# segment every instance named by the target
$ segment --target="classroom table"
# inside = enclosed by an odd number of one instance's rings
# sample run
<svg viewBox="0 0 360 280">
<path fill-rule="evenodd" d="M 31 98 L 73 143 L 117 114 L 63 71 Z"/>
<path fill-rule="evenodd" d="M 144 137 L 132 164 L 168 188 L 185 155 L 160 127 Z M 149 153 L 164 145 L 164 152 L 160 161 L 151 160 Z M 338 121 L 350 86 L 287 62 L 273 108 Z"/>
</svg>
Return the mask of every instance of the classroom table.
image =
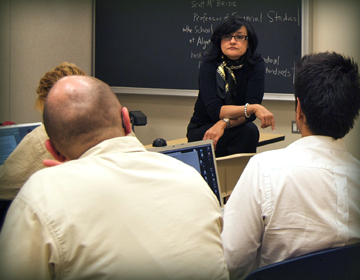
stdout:
<svg viewBox="0 0 360 280">
<path fill-rule="evenodd" d="M 217 170 L 219 181 L 221 196 L 224 200 L 230 195 L 236 184 L 242 172 L 246 166 L 248 161 L 256 153 L 240 153 L 232 155 L 216 158 L 217 166 Z M 282 141 L 285 139 L 285 135 L 270 133 L 260 133 L 258 147 Z M 171 140 L 167 141 L 167 146 L 175 145 L 184 143 L 188 143 L 187 138 L 178 138 L 180 139 Z M 153 148 L 152 144 L 145 145 L 145 149 Z"/>
<path fill-rule="evenodd" d="M 260 133 L 259 141 L 258 143 L 258 147 L 282 141 L 285 139 L 285 135 L 280 134 L 268 133 Z M 166 141 L 168 146 L 171 145 L 175 145 L 179 144 L 186 143 L 188 142 L 187 138 L 180 138 L 178 139 Z M 146 149 L 154 147 L 151 145 L 153 144 L 147 144 L 149 145 L 145 145 L 145 147 Z"/>
</svg>

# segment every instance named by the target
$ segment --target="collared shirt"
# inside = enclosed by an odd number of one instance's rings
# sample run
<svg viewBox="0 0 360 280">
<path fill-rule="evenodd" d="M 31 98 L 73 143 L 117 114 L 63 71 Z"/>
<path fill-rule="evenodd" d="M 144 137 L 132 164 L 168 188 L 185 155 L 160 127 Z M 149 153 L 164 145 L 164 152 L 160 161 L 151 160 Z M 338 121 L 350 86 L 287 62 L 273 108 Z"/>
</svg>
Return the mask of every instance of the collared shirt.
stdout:
<svg viewBox="0 0 360 280">
<path fill-rule="evenodd" d="M 104 141 L 90 149 L 77 160 L 70 161 L 61 165 L 44 169 L 34 174 L 23 187 L 11 205 L 0 236 L 0 279 L 174 279 L 228 279 L 228 273 L 224 258 L 220 234 L 222 229 L 222 219 L 218 201 L 207 184 L 195 169 L 171 157 L 158 153 L 148 152 L 135 137 L 120 137 Z"/>
<path fill-rule="evenodd" d="M 335 140 L 329 137 L 319 136 L 307 136 L 296 141 L 284 149 L 265 152 L 252 157 L 240 178 L 225 207 L 224 220 L 224 229 L 222 235 L 225 256 L 231 278 L 242 278 L 255 268 L 322 249 L 360 242 L 360 162 L 347 152 L 343 140 Z"/>
</svg>

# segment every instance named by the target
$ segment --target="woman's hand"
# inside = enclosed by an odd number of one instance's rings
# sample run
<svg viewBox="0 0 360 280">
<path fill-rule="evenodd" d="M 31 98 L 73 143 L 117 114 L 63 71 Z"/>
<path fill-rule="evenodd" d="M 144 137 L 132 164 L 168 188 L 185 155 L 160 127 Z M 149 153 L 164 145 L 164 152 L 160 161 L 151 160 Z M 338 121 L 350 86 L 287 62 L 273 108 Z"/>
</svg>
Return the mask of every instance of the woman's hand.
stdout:
<svg viewBox="0 0 360 280">
<path fill-rule="evenodd" d="M 222 120 L 220 120 L 216 123 L 209 129 L 205 132 L 203 139 L 204 140 L 212 139 L 213 140 L 213 144 L 215 150 L 218 141 L 224 133 L 224 131 L 226 127 L 227 124 Z"/>
<path fill-rule="evenodd" d="M 248 106 L 248 110 L 252 113 L 254 113 L 257 118 L 260 119 L 261 123 L 261 128 L 265 128 L 271 125 L 272 131 L 275 131 L 275 122 L 273 114 L 268 110 L 264 107 L 258 104 L 249 104 Z"/>
</svg>

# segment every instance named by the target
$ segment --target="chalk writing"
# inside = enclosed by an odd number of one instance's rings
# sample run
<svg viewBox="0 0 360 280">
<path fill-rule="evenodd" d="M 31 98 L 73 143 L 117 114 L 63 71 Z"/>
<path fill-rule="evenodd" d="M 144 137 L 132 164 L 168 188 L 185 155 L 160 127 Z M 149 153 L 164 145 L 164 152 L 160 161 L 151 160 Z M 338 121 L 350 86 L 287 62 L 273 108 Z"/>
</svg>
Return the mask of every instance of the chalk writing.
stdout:
<svg viewBox="0 0 360 280">
<path fill-rule="evenodd" d="M 271 74 L 275 76 L 281 76 L 287 78 L 294 76 L 295 68 L 296 67 L 289 68 L 291 69 L 285 68 L 286 69 L 281 69 L 278 67 L 271 69 L 271 68 L 267 66 L 266 69 L 266 74 Z"/>
<path fill-rule="evenodd" d="M 207 7 L 213 8 L 226 7 L 237 7 L 237 1 L 232 1 L 214 0 L 208 0 L 206 1 L 203 0 L 199 1 L 191 1 L 191 8 L 201 8 L 203 9 Z"/>
<path fill-rule="evenodd" d="M 288 13 L 286 12 L 282 14 L 277 13 L 279 12 L 273 11 L 268 11 L 267 14 L 268 19 L 270 23 L 279 22 L 294 22 L 300 25 L 299 16 L 299 8 L 298 10 L 298 14 L 294 16 L 295 15 L 288 15 Z"/>
<path fill-rule="evenodd" d="M 191 27 L 188 25 L 187 25 L 182 28 L 182 32 L 187 33 L 193 33 L 198 34 L 203 33 L 208 34 L 212 34 L 214 30 L 213 27 L 212 23 L 210 26 L 211 27 L 195 26 Z"/>
<path fill-rule="evenodd" d="M 237 7 L 237 5 L 236 1 L 225 1 L 217 0 L 216 2 L 216 6 L 219 7 Z"/>
<path fill-rule="evenodd" d="M 295 63 L 294 61 L 294 66 L 289 69 L 290 68 L 281 69 L 280 67 L 272 68 L 270 67 L 272 66 L 266 66 L 266 74 L 276 76 L 280 76 L 286 78 L 294 77 L 293 78 L 293 82 L 294 84 L 295 70 Z M 266 56 L 268 57 L 263 58 L 264 62 L 267 64 L 273 65 L 280 66 L 280 56 L 275 57 L 277 58 L 271 58 L 270 56 Z"/>
<path fill-rule="evenodd" d="M 205 1 L 198 1 L 200 2 L 195 1 L 191 1 L 191 8 L 205 8 Z"/>
<path fill-rule="evenodd" d="M 197 41 L 197 46 L 202 46 L 203 49 L 207 49 L 206 48 L 210 43 L 211 42 L 210 39 L 206 40 L 202 37 L 199 36 L 198 40 Z"/>
<path fill-rule="evenodd" d="M 259 15 L 242 15 L 244 16 L 237 14 L 239 13 L 235 12 L 231 14 L 234 15 L 232 16 L 236 15 L 248 21 L 253 22 L 258 22 L 262 23 L 263 14 L 261 11 Z"/>
<path fill-rule="evenodd" d="M 196 22 L 208 23 L 209 22 L 220 22 L 227 19 L 231 16 L 239 16 L 239 17 L 251 22 L 260 22 L 260 24 L 263 20 L 263 14 L 261 11 L 259 14 L 255 15 L 241 15 L 236 12 L 231 12 L 233 13 L 229 13 L 224 16 L 215 16 L 209 15 L 206 13 L 204 13 L 201 15 L 197 13 L 194 13 L 193 16 L 193 21 Z"/>
<path fill-rule="evenodd" d="M 202 59 L 209 50 L 211 43 L 210 39 L 217 25 L 231 16 L 238 16 L 250 22 L 261 24 L 287 24 L 300 23 L 299 7 L 297 11 L 288 12 L 285 10 L 280 11 L 269 9 L 258 10 L 258 11 L 247 14 L 241 14 L 238 3 L 240 1 L 210 0 L 194 0 L 190 2 L 191 8 L 195 10 L 192 14 L 192 20 L 193 24 L 186 24 L 182 26 L 182 33 L 189 34 L 190 38 L 187 37 L 188 42 L 194 46 L 192 50 L 190 50 L 190 59 L 198 60 L 198 67 L 200 67 Z M 263 58 L 266 65 L 266 76 L 271 76 L 282 77 L 287 79 L 293 77 L 294 79 L 294 68 L 288 66 L 286 60 L 284 60 L 285 65 L 281 65 L 281 55 L 274 56 L 266 55 Z M 222 14 L 218 12 L 225 7 L 235 10 L 232 12 L 227 9 L 227 13 Z"/>
<path fill-rule="evenodd" d="M 267 58 L 263 58 L 265 63 L 269 64 L 280 65 L 280 56 L 278 56 L 275 58 L 270 58 L 270 56 L 265 57 Z"/>
<path fill-rule="evenodd" d="M 212 25 L 208 28 L 204 28 L 203 26 L 194 26 L 195 33 L 203 33 L 212 34 L 213 32 L 213 25 L 211 24 Z"/>
<path fill-rule="evenodd" d="M 302 30 L 302 26 L 307 26 L 307 22 L 302 23 L 304 14 L 304 20 L 308 21 L 308 5 L 302 5 L 302 0 L 283 1 L 275 0 L 180 0 L 176 1 L 162 0 L 157 1 L 140 0 L 136 1 L 110 1 L 96 1 L 94 5 L 94 68 L 94 72 L 97 76 L 113 86 L 148 88 L 185 89 L 197 89 L 198 67 L 212 48 L 211 37 L 219 24 L 230 17 L 236 15 L 250 22 L 256 32 L 258 41 L 256 52 L 262 56 L 265 70 L 265 93 L 289 93 L 293 91 L 294 68 L 293 63 L 301 57 L 302 46 L 307 46 L 307 29 Z M 254 41 L 250 30 L 247 42 L 237 42 L 241 44 L 248 44 L 250 51 Z M 132 38 L 135 34 L 139 35 L 136 42 L 127 38 Z M 134 74 L 132 75 L 118 75 L 125 72 Z M 148 68 L 155 70 L 149 74 Z M 143 67 L 138 67 L 140 62 Z"/>
<path fill-rule="evenodd" d="M 191 50 L 191 58 L 199 59 L 202 58 L 203 54 L 201 52 L 195 53 L 194 54 Z"/>
<path fill-rule="evenodd" d="M 216 16 L 210 16 L 206 13 L 204 13 L 201 15 L 197 14 L 199 13 L 194 13 L 193 16 L 193 21 L 196 22 L 204 22 L 202 23 L 211 22 L 220 22 L 222 21 L 222 17 Z"/>
<path fill-rule="evenodd" d="M 191 28 L 187 25 L 184 27 L 183 27 L 182 31 L 186 33 L 192 33 L 192 29 L 189 29 Z"/>
<path fill-rule="evenodd" d="M 291 77 L 291 73 L 287 68 L 283 70 L 279 69 L 280 68 L 271 69 L 268 67 L 266 67 L 266 74 L 272 74 L 276 76 L 276 75 L 286 77 Z"/>
</svg>

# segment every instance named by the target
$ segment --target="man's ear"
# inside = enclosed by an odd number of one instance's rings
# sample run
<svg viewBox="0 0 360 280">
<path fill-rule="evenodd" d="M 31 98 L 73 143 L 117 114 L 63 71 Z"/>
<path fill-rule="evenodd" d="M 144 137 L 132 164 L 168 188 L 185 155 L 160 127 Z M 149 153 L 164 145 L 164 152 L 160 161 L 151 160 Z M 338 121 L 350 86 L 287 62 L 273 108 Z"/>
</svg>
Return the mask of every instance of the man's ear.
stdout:
<svg viewBox="0 0 360 280">
<path fill-rule="evenodd" d="M 303 114 L 301 106 L 299 99 L 298 97 L 297 99 L 296 114 L 296 120 L 298 121 L 302 118 Z"/>
<path fill-rule="evenodd" d="M 129 114 L 128 109 L 126 107 L 122 107 L 121 112 L 122 124 L 125 131 L 125 135 L 127 135 L 131 133 L 132 132 L 132 128 Z"/>
<path fill-rule="evenodd" d="M 67 161 L 67 158 L 58 151 L 53 144 L 50 139 L 47 139 L 45 142 L 46 149 L 47 149 L 56 160 L 60 162 L 64 162 Z"/>
</svg>

